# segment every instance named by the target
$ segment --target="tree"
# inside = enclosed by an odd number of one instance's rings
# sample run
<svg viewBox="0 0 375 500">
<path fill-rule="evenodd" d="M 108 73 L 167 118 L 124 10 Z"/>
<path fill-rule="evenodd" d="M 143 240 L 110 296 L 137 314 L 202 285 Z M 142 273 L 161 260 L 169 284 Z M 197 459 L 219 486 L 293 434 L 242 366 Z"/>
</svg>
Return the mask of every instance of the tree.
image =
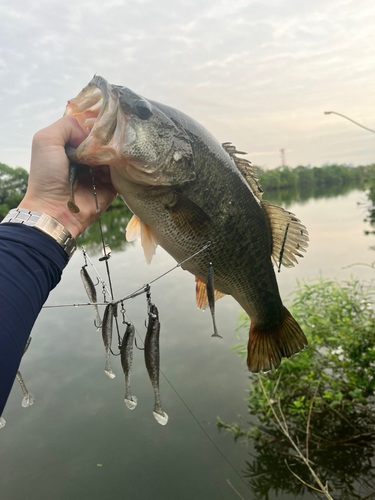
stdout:
<svg viewBox="0 0 375 500">
<path fill-rule="evenodd" d="M 2 219 L 8 212 L 11 208 L 15 208 L 20 202 L 26 192 L 28 181 L 28 172 L 24 169 L 20 167 L 12 168 L 5 164 L 0 163 L 0 219 Z"/>
</svg>

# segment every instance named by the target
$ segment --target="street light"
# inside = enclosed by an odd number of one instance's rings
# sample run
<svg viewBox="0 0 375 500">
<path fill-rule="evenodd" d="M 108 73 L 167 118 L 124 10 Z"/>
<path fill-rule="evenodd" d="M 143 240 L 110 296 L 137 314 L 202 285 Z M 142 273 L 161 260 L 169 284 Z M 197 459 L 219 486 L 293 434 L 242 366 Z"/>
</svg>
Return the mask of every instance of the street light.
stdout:
<svg viewBox="0 0 375 500">
<path fill-rule="evenodd" d="M 334 111 L 325 111 L 324 114 L 335 114 L 339 116 L 343 117 L 357 125 L 371 132 L 375 133 L 375 131 L 356 122 L 350 118 L 342 114 L 338 113 Z"/>
</svg>

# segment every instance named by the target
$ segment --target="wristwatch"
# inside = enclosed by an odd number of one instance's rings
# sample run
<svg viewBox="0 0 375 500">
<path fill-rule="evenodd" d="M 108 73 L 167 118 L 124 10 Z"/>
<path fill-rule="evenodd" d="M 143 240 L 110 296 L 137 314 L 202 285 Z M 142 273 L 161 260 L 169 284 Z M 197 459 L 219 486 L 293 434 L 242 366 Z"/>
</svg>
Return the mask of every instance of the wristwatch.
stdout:
<svg viewBox="0 0 375 500">
<path fill-rule="evenodd" d="M 65 227 L 53 217 L 45 213 L 34 212 L 21 208 L 16 208 L 11 210 L 0 223 L 19 223 L 36 229 L 53 238 L 62 248 L 66 253 L 70 259 L 77 247 L 76 241 Z"/>
</svg>

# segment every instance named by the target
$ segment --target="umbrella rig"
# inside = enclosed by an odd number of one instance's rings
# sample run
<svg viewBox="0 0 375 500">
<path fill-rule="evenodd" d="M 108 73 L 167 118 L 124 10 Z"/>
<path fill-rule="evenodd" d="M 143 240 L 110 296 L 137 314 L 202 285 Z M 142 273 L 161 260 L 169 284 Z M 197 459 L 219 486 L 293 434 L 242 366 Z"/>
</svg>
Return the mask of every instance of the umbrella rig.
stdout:
<svg viewBox="0 0 375 500">
<path fill-rule="evenodd" d="M 159 340 L 160 336 L 160 323 L 158 309 L 151 299 L 151 284 L 160 279 L 186 262 L 202 252 L 207 252 L 208 260 L 208 269 L 206 285 L 207 293 L 207 301 L 212 315 L 214 331 L 213 337 L 220 337 L 217 332 L 214 313 L 214 288 L 213 284 L 214 274 L 209 252 L 210 241 L 198 251 L 151 281 L 119 300 L 114 300 L 109 263 L 111 252 L 110 248 L 105 244 L 100 217 L 98 220 L 102 245 L 102 256 L 98 259 L 105 262 L 109 288 L 96 269 L 86 250 L 82 247 L 84 263 L 80 270 L 80 274 L 89 302 L 69 304 L 47 305 L 42 308 L 65 307 L 92 306 L 95 311 L 94 326 L 101 331 L 105 350 L 105 374 L 111 379 L 115 378 L 110 363 L 110 355 L 120 356 L 122 368 L 125 376 L 125 393 L 124 402 L 131 411 L 137 407 L 137 397 L 131 393 L 130 384 L 130 376 L 133 360 L 133 351 L 134 345 L 139 349 L 144 351 L 145 364 L 154 392 L 154 407 L 153 414 L 157 422 L 162 425 L 166 425 L 168 421 L 168 416 L 162 409 L 159 390 L 160 352 Z M 133 298 L 145 294 L 147 306 L 146 333 L 143 347 L 138 347 L 135 336 L 136 330 L 133 324 L 127 319 L 124 304 L 126 300 Z M 74 201 L 73 185 L 78 175 L 77 165 L 70 163 L 69 178 L 71 188 L 68 206 L 71 211 L 77 213 L 79 209 Z M 35 397 L 27 389 L 19 370 L 16 377 L 21 387 L 24 397 L 22 401 L 22 407 L 29 407 L 34 403 Z M 119 353 L 112 352 L 112 336 L 114 322 L 116 326 Z M 90 167 L 89 172 L 91 176 L 97 214 L 99 214 L 94 174 Z M 103 298 L 103 302 L 97 302 L 96 287 L 101 283 Z M 94 284 L 87 270 L 89 263 L 96 276 L 97 283 Z M 119 311 L 125 332 L 121 337 L 119 323 Z M 106 306 L 101 320 L 98 306 Z M 4 418 L 0 417 L 0 428 L 4 427 L 6 422 Z M 31 342 L 30 336 L 23 352 L 25 354 Z"/>
</svg>

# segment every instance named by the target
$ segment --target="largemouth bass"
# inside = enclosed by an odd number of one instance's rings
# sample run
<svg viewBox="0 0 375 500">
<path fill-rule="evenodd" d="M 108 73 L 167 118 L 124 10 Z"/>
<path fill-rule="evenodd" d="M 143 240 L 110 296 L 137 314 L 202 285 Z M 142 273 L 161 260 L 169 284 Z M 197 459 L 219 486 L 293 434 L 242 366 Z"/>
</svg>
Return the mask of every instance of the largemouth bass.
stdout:
<svg viewBox="0 0 375 500">
<path fill-rule="evenodd" d="M 101 77 L 95 76 L 76 98 L 68 102 L 65 114 L 75 117 L 88 136 L 77 149 L 67 148 L 67 154 L 71 161 L 91 166 L 110 165 L 112 183 L 134 214 L 127 228 L 127 240 L 140 236 L 146 259 L 150 262 L 157 246 L 161 246 L 179 262 L 196 253 L 210 240 L 209 256 L 215 275 L 215 299 L 227 294 L 232 295 L 251 318 L 247 362 L 249 370 L 255 372 L 266 371 L 279 366 L 283 357 L 289 357 L 307 347 L 307 340 L 299 326 L 281 301 L 273 265 L 291 267 L 307 248 L 308 234 L 306 229 L 293 214 L 262 200 L 262 191 L 258 183 L 255 170 L 251 165 L 231 143 L 219 144 L 213 136 L 197 122 L 183 113 L 168 106 L 146 99 L 127 88 L 110 84 Z M 198 307 L 204 307 L 208 304 L 206 282 L 209 259 L 203 252 L 182 266 L 196 277 L 196 299 Z"/>
</svg>

